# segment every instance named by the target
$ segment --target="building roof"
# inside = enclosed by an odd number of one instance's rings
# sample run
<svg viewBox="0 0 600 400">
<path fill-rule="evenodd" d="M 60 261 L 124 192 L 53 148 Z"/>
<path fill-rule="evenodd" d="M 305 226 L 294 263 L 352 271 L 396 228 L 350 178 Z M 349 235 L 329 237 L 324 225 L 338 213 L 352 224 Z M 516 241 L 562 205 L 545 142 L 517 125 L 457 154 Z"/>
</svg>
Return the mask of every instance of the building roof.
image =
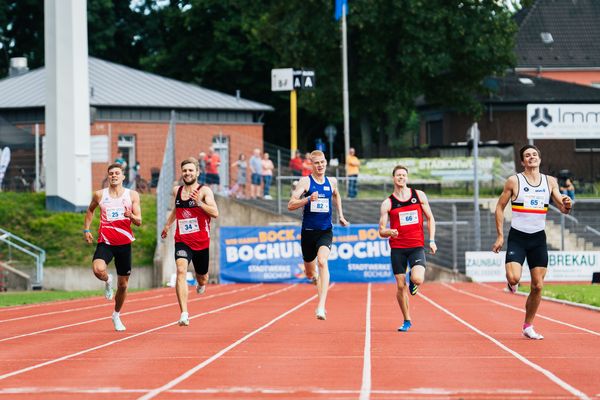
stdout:
<svg viewBox="0 0 600 400">
<path fill-rule="evenodd" d="M 215 91 L 206 89 L 199 86 L 171 79 L 92 57 L 89 58 L 90 105 L 98 107 L 133 107 L 226 110 L 241 111 L 273 111 L 271 106 Z M 45 106 L 45 68 L 41 67 L 18 76 L 8 77 L 0 81 L 0 108 L 33 108 Z"/>
<path fill-rule="evenodd" d="M 536 0 L 531 7 L 520 11 L 515 17 L 515 21 L 519 24 L 519 30 L 516 39 L 517 68 L 600 68 L 600 23 L 600 0 Z M 542 33 L 548 33 L 552 36 L 551 43 L 544 43 Z"/>
<path fill-rule="evenodd" d="M 480 101 L 485 104 L 496 104 L 525 106 L 530 103 L 600 103 L 600 89 L 585 85 L 581 85 L 557 80 L 536 77 L 512 72 L 503 77 L 488 77 L 483 84 L 492 92 L 489 96 L 478 96 Z M 421 95 L 416 102 L 417 107 L 422 110 L 427 109 L 431 110 L 439 108 L 434 99 L 426 99 Z"/>
<path fill-rule="evenodd" d="M 600 89 L 585 85 L 581 85 L 557 80 L 535 77 L 522 74 L 510 73 L 503 77 L 498 77 L 488 78 L 484 84 L 492 90 L 492 94 L 487 98 L 481 100 L 485 103 L 517 103 L 521 104 L 534 103 L 600 103 Z"/>
</svg>

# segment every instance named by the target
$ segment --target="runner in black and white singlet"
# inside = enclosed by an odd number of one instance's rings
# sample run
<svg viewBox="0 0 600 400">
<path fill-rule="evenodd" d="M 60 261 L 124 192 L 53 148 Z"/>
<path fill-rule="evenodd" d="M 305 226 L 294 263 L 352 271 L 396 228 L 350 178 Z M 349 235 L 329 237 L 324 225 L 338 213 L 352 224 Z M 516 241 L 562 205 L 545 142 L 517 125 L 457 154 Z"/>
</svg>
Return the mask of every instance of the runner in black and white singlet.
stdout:
<svg viewBox="0 0 600 400">
<path fill-rule="evenodd" d="M 107 273 L 107 266 L 114 257 L 118 280 L 117 291 L 115 297 L 115 308 L 112 318 L 115 330 L 122 331 L 126 329 L 120 319 L 120 311 L 125 301 L 129 278 L 131 271 L 131 242 L 135 240 L 131 228 L 131 224 L 141 225 L 141 211 L 139 194 L 135 191 L 123 187 L 124 176 L 122 164 L 116 163 L 110 165 L 107 170 L 109 187 L 94 192 L 92 200 L 85 215 L 83 232 L 85 240 L 90 244 L 94 241 L 90 229 L 95 209 L 99 206 L 101 210 L 97 247 L 93 257 L 93 271 L 96 277 L 105 282 L 105 297 L 110 300 L 113 296 L 113 276 Z"/>
<path fill-rule="evenodd" d="M 162 239 L 166 238 L 171 225 L 176 221 L 175 236 L 175 258 L 177 270 L 176 292 L 181 311 L 179 326 L 189 326 L 189 315 L 187 306 L 188 288 L 186 277 L 189 263 L 193 262 L 197 283 L 196 292 L 200 294 L 204 293 L 208 279 L 210 232 L 210 226 L 211 218 L 218 218 L 218 211 L 213 192 L 209 187 L 197 183 L 199 172 L 199 162 L 194 158 L 189 158 L 181 161 L 181 169 L 183 185 L 173 187 L 173 194 L 175 205 L 168 217 L 161 234 Z"/>
<path fill-rule="evenodd" d="M 526 258 L 531 276 L 531 290 L 526 303 L 526 311 L 523 329 L 523 335 L 531 339 L 543 339 L 542 335 L 535 331 L 532 324 L 541 300 L 541 294 L 543 287 L 543 281 L 546 274 L 548 261 L 548 254 L 545 230 L 546 215 L 551 198 L 563 214 L 569 214 L 573 204 L 569 196 L 561 195 L 556 178 L 540 173 L 541 154 L 538 148 L 532 145 L 526 145 L 520 149 L 520 158 L 524 171 L 507 179 L 502 193 L 499 198 L 495 212 L 497 239 L 491 250 L 497 253 L 502 249 L 504 241 L 503 229 L 504 215 L 504 209 L 510 200 L 512 204 L 512 221 L 507 243 L 506 262 L 505 266 L 509 292 L 515 293 L 522 274 L 522 266 Z"/>
<path fill-rule="evenodd" d="M 329 284 L 329 278 L 328 259 L 333 238 L 332 229 L 332 203 L 335 204 L 341 226 L 346 226 L 350 225 L 344 218 L 342 209 L 341 198 L 338 191 L 336 178 L 326 178 L 325 173 L 327 162 L 323 153 L 317 150 L 310 153 L 312 164 L 312 174 L 301 178 L 293 192 L 288 205 L 290 211 L 303 208 L 303 219 L 301 235 L 301 243 L 306 275 L 317 287 L 319 301 L 315 312 L 318 320 L 326 320 L 326 301 Z M 316 272 L 317 264 L 319 269 L 318 276 Z"/>
</svg>

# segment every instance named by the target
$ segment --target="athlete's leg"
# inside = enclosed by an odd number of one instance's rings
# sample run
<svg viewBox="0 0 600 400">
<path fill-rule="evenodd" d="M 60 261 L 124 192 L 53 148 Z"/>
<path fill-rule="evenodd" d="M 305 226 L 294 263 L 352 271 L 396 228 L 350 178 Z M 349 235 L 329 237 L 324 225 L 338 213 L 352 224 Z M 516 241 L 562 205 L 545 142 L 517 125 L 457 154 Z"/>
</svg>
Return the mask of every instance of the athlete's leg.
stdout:
<svg viewBox="0 0 600 400">
<path fill-rule="evenodd" d="M 129 276 L 124 276 L 118 275 L 118 285 L 117 290 L 115 296 L 115 311 L 120 312 L 125 300 L 127 292 Z"/>
<path fill-rule="evenodd" d="M 517 289 L 517 286 L 521 279 L 522 273 L 522 264 L 515 262 L 507 262 L 505 265 L 506 274 L 506 278 L 509 286 L 509 290 L 514 293 Z"/>
<path fill-rule="evenodd" d="M 187 312 L 188 288 L 186 277 L 189 263 L 188 259 L 184 258 L 177 258 L 176 261 L 177 274 L 176 283 L 176 293 L 181 312 Z"/>
<path fill-rule="evenodd" d="M 107 263 L 102 259 L 98 258 L 93 260 L 93 264 L 92 265 L 94 274 L 98 279 L 106 282 L 108 280 Z"/>
<path fill-rule="evenodd" d="M 325 307 L 330 279 L 329 271 L 328 266 L 328 258 L 330 253 L 330 249 L 326 246 L 322 246 L 318 248 L 317 257 L 317 265 L 319 269 L 319 278 L 317 284 L 317 289 L 319 294 L 319 298 L 318 309 L 325 309 Z"/>
<path fill-rule="evenodd" d="M 408 289 L 406 282 L 406 274 L 394 274 L 397 284 L 397 288 L 396 297 L 402 313 L 405 320 L 411 320 L 409 308 L 409 304 Z"/>
<path fill-rule="evenodd" d="M 304 264 L 305 274 L 308 280 L 316 284 L 317 280 L 317 275 L 316 268 L 317 262 L 316 257 L 313 261 L 307 262 L 309 261 L 304 261 Z"/>
<path fill-rule="evenodd" d="M 541 300 L 543 287 L 543 283 L 547 269 L 543 267 L 535 267 L 530 269 L 531 279 L 531 290 L 526 302 L 526 307 L 525 324 L 532 324 L 538 309 Z"/>
<path fill-rule="evenodd" d="M 412 283 L 416 285 L 420 285 L 424 282 L 425 272 L 425 267 L 421 265 L 416 265 L 411 267 L 410 279 Z"/>
</svg>

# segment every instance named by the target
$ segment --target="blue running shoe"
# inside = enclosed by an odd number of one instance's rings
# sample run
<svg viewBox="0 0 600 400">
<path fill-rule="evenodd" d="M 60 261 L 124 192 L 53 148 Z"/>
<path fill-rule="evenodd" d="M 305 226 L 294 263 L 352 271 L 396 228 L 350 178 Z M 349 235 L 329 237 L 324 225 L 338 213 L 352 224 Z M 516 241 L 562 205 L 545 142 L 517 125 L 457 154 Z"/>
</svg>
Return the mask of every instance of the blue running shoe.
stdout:
<svg viewBox="0 0 600 400">
<path fill-rule="evenodd" d="M 402 332 L 406 332 L 411 328 L 412 324 L 410 320 L 405 320 L 402 326 L 398 328 L 398 331 Z"/>
</svg>

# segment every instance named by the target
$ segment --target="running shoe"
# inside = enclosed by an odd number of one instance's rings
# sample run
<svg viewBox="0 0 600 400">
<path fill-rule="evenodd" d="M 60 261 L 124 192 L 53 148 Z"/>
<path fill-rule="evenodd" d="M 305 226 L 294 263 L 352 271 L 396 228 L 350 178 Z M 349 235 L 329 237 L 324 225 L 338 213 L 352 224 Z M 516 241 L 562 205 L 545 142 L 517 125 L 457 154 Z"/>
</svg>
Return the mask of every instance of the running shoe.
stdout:
<svg viewBox="0 0 600 400">
<path fill-rule="evenodd" d="M 326 320 L 326 310 L 323 308 L 317 308 L 315 312 L 316 316 L 317 319 L 322 320 Z"/>
<path fill-rule="evenodd" d="M 509 292 L 513 293 L 513 294 L 517 292 L 518 288 L 518 283 L 514 285 L 512 285 L 509 283 L 507 283 L 507 287 L 509 291 Z"/>
<path fill-rule="evenodd" d="M 196 289 L 196 293 L 198 294 L 202 294 L 205 293 L 206 287 L 206 285 L 197 285 Z"/>
<path fill-rule="evenodd" d="M 179 320 L 178 323 L 179 326 L 189 326 L 189 314 L 186 312 L 182 312 Z"/>
<path fill-rule="evenodd" d="M 409 288 L 410 294 L 414 296 L 415 295 L 417 294 L 419 287 L 419 286 L 415 284 L 411 281 L 409 283 Z"/>
<path fill-rule="evenodd" d="M 112 300 L 113 296 L 113 278 L 111 274 L 109 274 L 108 277 L 107 281 L 105 283 L 105 289 L 104 294 L 106 299 L 108 300 Z"/>
<path fill-rule="evenodd" d="M 402 326 L 398 328 L 398 331 L 402 332 L 406 332 L 411 328 L 412 324 L 410 320 L 405 320 Z"/>
<path fill-rule="evenodd" d="M 126 329 L 126 328 L 120 319 L 120 316 L 118 315 L 114 315 L 113 313 L 112 319 L 114 326 L 115 330 L 118 331 L 125 331 Z"/>
<path fill-rule="evenodd" d="M 535 331 L 533 325 L 531 325 L 524 329 L 523 330 L 523 335 L 529 339 L 540 340 L 544 339 L 543 335 L 540 334 Z"/>
</svg>

